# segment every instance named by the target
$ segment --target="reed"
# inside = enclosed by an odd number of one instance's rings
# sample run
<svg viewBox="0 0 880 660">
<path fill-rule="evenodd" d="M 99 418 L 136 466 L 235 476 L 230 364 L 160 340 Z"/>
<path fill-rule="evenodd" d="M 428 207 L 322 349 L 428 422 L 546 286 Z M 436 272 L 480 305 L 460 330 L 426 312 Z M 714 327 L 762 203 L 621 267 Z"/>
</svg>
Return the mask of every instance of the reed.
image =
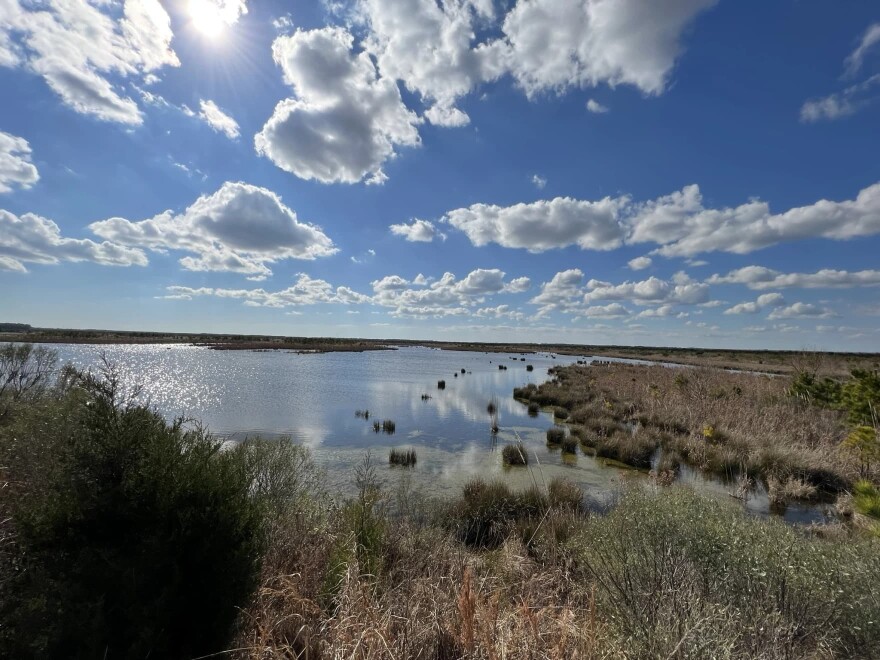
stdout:
<svg viewBox="0 0 880 660">
<path fill-rule="evenodd" d="M 415 465 L 417 461 L 416 451 L 413 449 L 400 450 L 392 448 L 389 454 L 389 464 L 406 467 L 411 467 Z"/>
</svg>

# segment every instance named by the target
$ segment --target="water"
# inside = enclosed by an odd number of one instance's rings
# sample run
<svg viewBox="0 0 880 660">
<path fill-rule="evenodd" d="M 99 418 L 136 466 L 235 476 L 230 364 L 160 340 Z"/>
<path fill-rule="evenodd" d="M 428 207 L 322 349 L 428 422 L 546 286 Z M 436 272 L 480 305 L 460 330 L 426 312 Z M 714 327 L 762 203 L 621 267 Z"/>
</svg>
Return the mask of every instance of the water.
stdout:
<svg viewBox="0 0 880 660">
<path fill-rule="evenodd" d="M 309 447 L 317 463 L 326 470 L 330 486 L 342 494 L 353 491 L 353 470 L 370 450 L 380 477 L 392 488 L 406 472 L 417 489 L 429 496 L 457 494 L 464 483 L 473 477 L 500 478 L 517 488 L 563 476 L 579 485 L 597 505 L 610 500 L 626 480 L 643 478 L 643 474 L 582 455 L 565 455 L 546 446 L 545 432 L 554 422 L 547 412 L 530 418 L 526 406 L 512 399 L 513 387 L 547 381 L 549 368 L 577 361 L 578 356 L 522 355 L 451 351 L 414 347 L 358 353 L 301 354 L 282 351 L 220 351 L 185 345 L 56 345 L 61 360 L 84 369 L 99 367 L 102 354 L 116 366 L 126 387 L 142 386 L 140 398 L 169 419 L 181 416 L 200 421 L 212 432 L 235 441 L 254 436 L 288 437 Z M 504 468 L 500 457 L 503 445 L 521 440 L 529 450 L 530 468 Z M 389 466 L 386 458 L 391 447 L 417 449 L 418 465 L 410 469 Z M 702 490 L 727 494 L 733 489 L 713 479 L 687 473 L 687 480 Z M 800 522 L 822 519 L 820 508 L 796 506 L 785 511 L 785 518 Z M 373 420 L 392 419 L 397 427 L 393 435 L 373 432 Z M 767 513 L 766 496 L 749 499 L 746 507 L 759 513 Z M 492 417 L 487 410 L 490 401 L 496 403 L 499 432 L 491 434 Z M 370 410 L 369 421 L 354 415 L 356 410 Z M 447 381 L 444 391 L 436 387 L 439 379 Z"/>
</svg>

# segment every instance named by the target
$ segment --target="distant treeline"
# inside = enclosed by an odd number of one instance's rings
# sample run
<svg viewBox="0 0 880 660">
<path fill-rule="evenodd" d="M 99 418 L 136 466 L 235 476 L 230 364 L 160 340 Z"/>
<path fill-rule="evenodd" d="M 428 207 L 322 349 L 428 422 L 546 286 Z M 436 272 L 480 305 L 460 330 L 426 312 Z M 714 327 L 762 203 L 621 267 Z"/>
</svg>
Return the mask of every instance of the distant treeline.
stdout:
<svg viewBox="0 0 880 660">
<path fill-rule="evenodd" d="M 0 333 L 7 333 L 14 332 L 12 333 L 23 332 L 29 332 L 33 329 L 29 324 L 15 323 L 0 323 Z"/>
</svg>

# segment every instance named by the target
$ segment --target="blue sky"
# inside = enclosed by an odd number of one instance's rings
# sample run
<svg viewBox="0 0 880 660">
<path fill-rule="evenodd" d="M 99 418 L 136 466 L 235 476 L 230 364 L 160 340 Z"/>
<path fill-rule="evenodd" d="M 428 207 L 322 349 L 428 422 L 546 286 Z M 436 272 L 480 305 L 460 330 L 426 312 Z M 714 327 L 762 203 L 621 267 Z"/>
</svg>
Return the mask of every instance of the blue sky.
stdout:
<svg viewBox="0 0 880 660">
<path fill-rule="evenodd" d="M 880 7 L 872 2 L 687 0 L 363 0 L 319 3 L 230 0 L 0 0 L 0 319 L 40 326 L 338 336 L 880 351 Z"/>
</svg>

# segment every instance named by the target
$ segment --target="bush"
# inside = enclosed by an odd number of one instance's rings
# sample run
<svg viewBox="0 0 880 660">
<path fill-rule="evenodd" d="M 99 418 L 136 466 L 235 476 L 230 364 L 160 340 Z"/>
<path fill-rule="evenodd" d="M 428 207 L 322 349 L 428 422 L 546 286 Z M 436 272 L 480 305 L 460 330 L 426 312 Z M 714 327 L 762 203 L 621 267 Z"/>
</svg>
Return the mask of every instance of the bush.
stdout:
<svg viewBox="0 0 880 660">
<path fill-rule="evenodd" d="M 502 458 L 505 465 L 528 465 L 528 453 L 523 443 L 518 443 L 513 445 L 506 445 L 502 451 Z"/>
<path fill-rule="evenodd" d="M 120 400 L 115 377 L 101 379 L 79 375 L 78 386 L 56 400 L 48 397 L 26 410 L 0 435 L 0 452 L 10 485 L 10 504 L 16 532 L 18 572 L 2 589 L 0 655 L 7 657 L 147 657 L 188 658 L 225 649 L 238 608 L 246 604 L 255 585 L 268 512 L 298 489 L 297 465 L 288 472 L 279 469 L 293 456 L 286 450 L 251 444 L 225 452 L 220 442 L 198 428 L 188 428 L 180 421 L 169 424 L 150 409 Z"/>
<path fill-rule="evenodd" d="M 562 440 L 561 449 L 562 453 L 566 454 L 575 454 L 577 450 L 578 442 L 577 438 L 573 436 L 568 436 Z"/>
<path fill-rule="evenodd" d="M 540 410 L 540 406 L 534 402 L 530 402 L 527 409 L 529 416 L 534 417 L 538 416 Z"/>
<path fill-rule="evenodd" d="M 740 508 L 674 488 L 654 496 L 632 489 L 609 516 L 589 520 L 583 533 L 570 542 L 573 554 L 585 577 L 596 585 L 597 605 L 613 625 L 619 643 L 631 657 L 814 657 L 819 648 L 829 657 L 873 657 L 880 642 L 880 555 L 876 544 L 869 541 L 807 539 L 801 532 L 776 520 L 757 520 L 743 513 Z"/>
<path fill-rule="evenodd" d="M 867 480 L 860 480 L 853 486 L 853 505 L 858 512 L 864 515 L 880 519 L 880 490 Z"/>
</svg>

